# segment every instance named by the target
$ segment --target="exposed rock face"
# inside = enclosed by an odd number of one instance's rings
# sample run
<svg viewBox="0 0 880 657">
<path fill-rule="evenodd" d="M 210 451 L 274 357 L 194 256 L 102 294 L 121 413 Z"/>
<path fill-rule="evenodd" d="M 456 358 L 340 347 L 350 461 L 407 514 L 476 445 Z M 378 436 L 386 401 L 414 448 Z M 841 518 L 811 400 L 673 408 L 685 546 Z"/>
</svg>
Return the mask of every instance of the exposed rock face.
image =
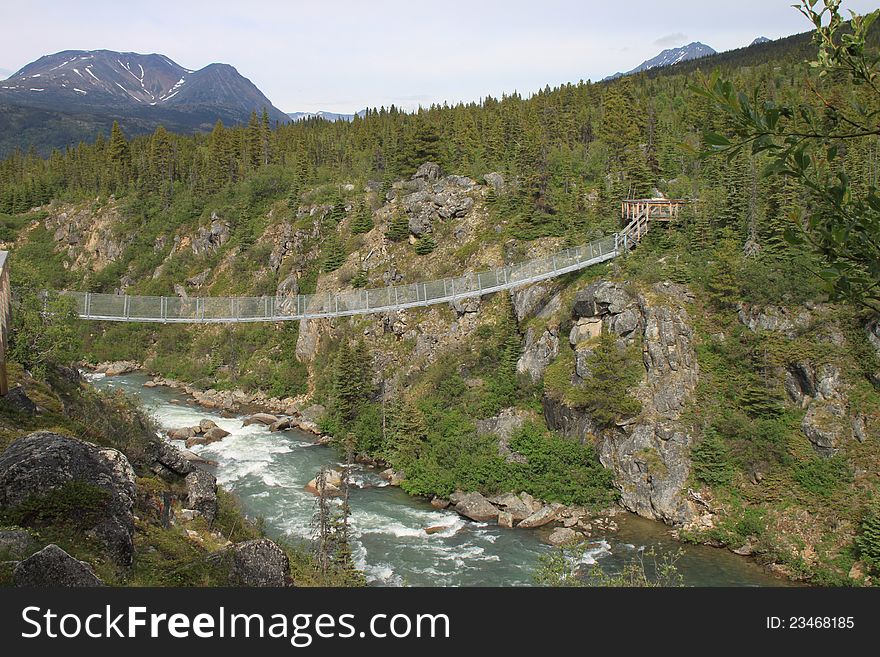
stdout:
<svg viewBox="0 0 880 657">
<path fill-rule="evenodd" d="M 528 375 L 535 382 L 541 380 L 547 367 L 559 353 L 559 347 L 558 326 L 549 327 L 540 334 L 531 326 L 527 329 L 522 356 L 518 359 L 516 367 L 517 372 Z"/>
<path fill-rule="evenodd" d="M 13 508 L 32 498 L 40 498 L 72 482 L 84 482 L 106 491 L 106 498 L 88 531 L 98 539 L 114 562 L 121 566 L 130 566 L 132 559 L 134 525 L 132 511 L 135 498 L 135 474 L 126 457 L 115 449 L 101 448 L 89 443 L 48 432 L 36 432 L 14 442 L 0 457 L 0 510 Z"/>
<path fill-rule="evenodd" d="M 783 307 L 770 305 L 763 306 L 748 304 L 742 304 L 739 309 L 738 315 L 741 322 L 753 331 L 779 332 L 792 339 L 808 327 L 812 319 L 811 313 L 806 309 L 802 308 L 794 311 Z"/>
<path fill-rule="evenodd" d="M 837 453 L 843 439 L 846 435 L 853 436 L 854 425 L 847 419 L 846 406 L 838 400 L 823 402 L 815 402 L 810 405 L 802 421 L 802 430 L 820 456 L 829 457 Z"/>
<path fill-rule="evenodd" d="M 185 479 L 187 491 L 187 504 L 188 508 L 197 510 L 204 516 L 209 523 L 213 521 L 217 514 L 217 488 L 215 476 L 203 470 L 196 469 L 189 473 Z"/>
<path fill-rule="evenodd" d="M 230 227 L 229 223 L 219 218 L 215 211 L 211 217 L 211 224 L 207 227 L 199 228 L 191 242 L 191 247 L 193 252 L 196 256 L 213 254 L 218 250 L 229 240 L 230 234 Z"/>
<path fill-rule="evenodd" d="M 465 493 L 457 492 L 450 496 L 450 502 L 454 505 L 455 509 L 459 514 L 478 522 L 493 521 L 497 519 L 498 511 L 483 495 L 477 492 L 473 492 Z"/>
<path fill-rule="evenodd" d="M 521 322 L 531 316 L 540 316 L 549 315 L 555 312 L 561 304 L 561 299 L 558 295 L 558 285 L 552 281 L 543 281 L 524 287 L 511 290 L 510 297 L 517 321 Z"/>
<path fill-rule="evenodd" d="M 527 413 L 513 407 L 502 410 L 497 416 L 476 421 L 477 433 L 481 435 L 493 434 L 499 437 L 498 448 L 499 452 L 509 462 L 527 463 L 524 456 L 511 450 L 509 442 L 513 435 L 521 429 L 527 417 Z"/>
<path fill-rule="evenodd" d="M 76 559 L 55 544 L 51 544 L 18 564 L 13 571 L 13 580 L 15 585 L 19 587 L 92 587 L 103 586 L 103 582 L 95 575 L 94 571 L 90 565 Z"/>
<path fill-rule="evenodd" d="M 429 162 L 422 165 L 410 180 L 394 184 L 392 194 L 400 199 L 400 203 L 408 218 L 409 231 L 412 235 L 419 237 L 433 231 L 434 221 L 465 217 L 473 207 L 475 201 L 467 194 L 477 186 L 476 182 L 464 176 L 453 176 L 441 177 L 442 173 L 439 166 L 434 163 Z"/>
<path fill-rule="evenodd" d="M 45 220 L 45 228 L 53 234 L 57 252 L 65 252 L 71 263 L 71 269 L 78 271 L 87 270 L 100 271 L 120 257 L 131 238 L 119 239 L 114 230 L 119 224 L 119 216 L 117 204 L 112 200 L 100 208 L 94 204 L 74 207 L 65 206 L 65 210 L 48 216 Z"/>
<path fill-rule="evenodd" d="M 623 284 L 599 280 L 578 293 L 573 307 L 573 320 L 593 332 L 597 320 L 601 321 L 602 331 L 608 331 L 624 341 L 642 340 L 645 378 L 633 394 L 642 401 L 642 412 L 636 420 L 610 429 L 596 426 L 589 415 L 545 398 L 544 411 L 548 425 L 583 441 L 594 435 L 601 463 L 613 471 L 623 506 L 639 515 L 673 524 L 682 524 L 691 520 L 698 511 L 685 495 L 690 468 L 689 453 L 691 438 L 677 422 L 698 381 L 698 367 L 693 344 L 693 334 L 682 302 L 688 298 L 687 290 L 672 284 L 655 286 L 656 301 L 631 292 Z M 588 348 L 578 352 L 578 377 L 590 376 L 585 364 Z"/>
<path fill-rule="evenodd" d="M 232 577 L 234 585 L 253 587 L 274 587 L 285 586 L 289 572 L 289 560 L 284 551 L 276 544 L 268 539 L 258 539 L 236 544 L 230 548 L 232 555 Z"/>
<path fill-rule="evenodd" d="M 321 322 L 325 321 L 312 319 L 310 320 L 301 320 L 300 327 L 295 350 L 295 355 L 300 362 L 307 363 L 311 362 L 316 355 L 321 335 Z"/>
<path fill-rule="evenodd" d="M 481 301 L 480 297 L 469 297 L 465 298 L 457 298 L 450 302 L 451 308 L 460 316 L 467 314 L 477 313 L 480 309 Z"/>
</svg>

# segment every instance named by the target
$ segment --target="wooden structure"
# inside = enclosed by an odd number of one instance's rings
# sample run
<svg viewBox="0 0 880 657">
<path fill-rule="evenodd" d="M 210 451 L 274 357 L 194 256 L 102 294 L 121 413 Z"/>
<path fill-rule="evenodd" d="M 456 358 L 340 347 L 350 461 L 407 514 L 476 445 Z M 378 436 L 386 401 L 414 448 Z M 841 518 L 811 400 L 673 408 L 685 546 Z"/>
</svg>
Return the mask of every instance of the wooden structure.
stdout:
<svg viewBox="0 0 880 657">
<path fill-rule="evenodd" d="M 11 314 L 11 290 L 9 281 L 8 262 L 8 252 L 4 251 L 0 251 L 0 396 L 6 395 L 8 391 L 8 383 L 6 365 L 6 352 L 9 326 Z"/>
<path fill-rule="evenodd" d="M 635 246 L 646 232 L 651 221 L 657 221 L 668 222 L 677 219 L 681 206 L 693 202 L 687 199 L 674 199 L 657 198 L 653 199 L 631 199 L 623 200 L 621 204 L 621 217 L 624 228 L 620 233 L 625 237 L 627 249 Z"/>
</svg>

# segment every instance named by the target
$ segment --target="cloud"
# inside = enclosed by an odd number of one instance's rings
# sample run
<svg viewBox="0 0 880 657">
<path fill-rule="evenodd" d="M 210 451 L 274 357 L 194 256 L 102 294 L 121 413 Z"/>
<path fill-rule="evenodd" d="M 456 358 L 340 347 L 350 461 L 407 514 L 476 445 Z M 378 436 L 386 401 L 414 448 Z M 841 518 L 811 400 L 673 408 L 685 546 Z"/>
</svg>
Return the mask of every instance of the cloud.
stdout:
<svg viewBox="0 0 880 657">
<path fill-rule="evenodd" d="M 659 38 L 654 41 L 654 45 L 661 47 L 672 47 L 680 45 L 687 40 L 687 35 L 680 32 L 668 34 Z"/>
</svg>

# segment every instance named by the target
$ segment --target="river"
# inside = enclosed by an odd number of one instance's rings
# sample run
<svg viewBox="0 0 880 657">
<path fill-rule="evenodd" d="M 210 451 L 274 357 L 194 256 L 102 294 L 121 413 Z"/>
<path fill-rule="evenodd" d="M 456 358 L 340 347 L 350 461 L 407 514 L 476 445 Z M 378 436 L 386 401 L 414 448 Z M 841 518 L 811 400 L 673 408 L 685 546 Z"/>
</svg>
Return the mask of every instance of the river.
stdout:
<svg viewBox="0 0 880 657">
<path fill-rule="evenodd" d="M 544 543 L 545 530 L 503 529 L 493 525 L 468 521 L 451 511 L 433 509 L 428 502 L 391 487 L 369 468 L 357 467 L 354 480 L 365 487 L 351 490 L 352 554 L 372 585 L 397 586 L 489 586 L 530 585 L 540 555 L 553 549 Z M 216 474 L 219 485 L 236 494 L 249 517 L 263 517 L 269 537 L 307 541 L 316 498 L 303 489 L 323 465 L 338 466 L 341 456 L 331 447 L 313 446 L 312 437 L 295 430 L 273 433 L 261 425 L 242 426 L 242 417 L 223 418 L 218 413 L 195 405 L 185 394 L 164 387 L 144 388 L 147 377 L 138 373 L 111 378 L 90 374 L 86 375 L 99 389 L 124 391 L 137 397 L 165 430 L 194 425 L 207 417 L 232 434 L 217 443 L 192 448 L 202 457 L 217 462 Z M 765 573 L 757 564 L 724 550 L 703 546 L 683 545 L 668 536 L 666 526 L 625 513 L 615 518 L 620 531 L 594 537 L 583 562 L 614 571 L 637 556 L 640 549 L 653 547 L 663 551 L 684 550 L 677 566 L 687 586 L 778 586 L 786 583 Z M 425 527 L 446 526 L 441 532 L 426 534 Z"/>
</svg>

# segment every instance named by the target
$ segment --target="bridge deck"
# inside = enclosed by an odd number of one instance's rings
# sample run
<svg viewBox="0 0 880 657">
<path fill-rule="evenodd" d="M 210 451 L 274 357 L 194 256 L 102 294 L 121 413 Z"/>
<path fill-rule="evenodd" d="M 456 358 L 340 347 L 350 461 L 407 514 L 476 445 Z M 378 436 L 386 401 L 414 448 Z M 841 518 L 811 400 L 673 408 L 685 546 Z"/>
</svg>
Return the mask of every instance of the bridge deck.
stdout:
<svg viewBox="0 0 880 657">
<path fill-rule="evenodd" d="M 75 300 L 77 315 L 82 319 L 125 322 L 188 323 L 229 323 L 271 321 L 288 321 L 378 313 L 445 303 L 515 288 L 566 274 L 609 260 L 623 253 L 634 240 L 626 233 L 622 232 L 592 242 L 584 246 L 568 248 L 545 257 L 495 269 L 466 274 L 462 276 L 406 285 L 371 289 L 357 289 L 335 293 L 278 297 L 194 297 L 188 298 L 102 294 L 66 291 L 61 293 Z"/>
</svg>

